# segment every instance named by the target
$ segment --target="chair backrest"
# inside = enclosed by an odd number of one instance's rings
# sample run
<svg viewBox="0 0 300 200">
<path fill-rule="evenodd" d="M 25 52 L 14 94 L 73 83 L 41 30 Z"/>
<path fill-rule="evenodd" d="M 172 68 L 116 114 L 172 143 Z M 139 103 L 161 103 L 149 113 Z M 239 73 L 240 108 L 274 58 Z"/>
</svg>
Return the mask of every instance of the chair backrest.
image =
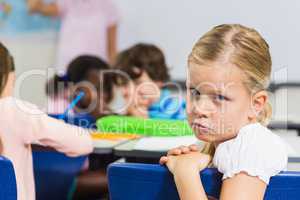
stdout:
<svg viewBox="0 0 300 200">
<path fill-rule="evenodd" d="M 108 168 L 109 189 L 111 200 L 179 200 L 179 198 L 173 178 L 169 171 L 164 167 L 159 165 L 141 164 L 119 163 L 113 163 Z M 295 200 L 300 198 L 300 172 L 283 172 L 272 178 L 266 192 L 264 200 Z M 211 169 L 206 169 L 201 172 L 201 179 L 207 195 L 218 198 L 220 193 L 222 175 L 215 168 L 209 168 Z"/>
<path fill-rule="evenodd" d="M 35 181 L 36 191 L 36 199 L 39 200 L 66 200 L 74 182 L 75 178 L 80 171 L 87 156 L 77 157 L 69 157 L 61 153 L 53 151 L 33 151 L 33 160 Z"/>
<path fill-rule="evenodd" d="M 76 177 L 80 171 L 87 156 L 75 157 L 69 157 L 61 153 L 45 148 L 39 147 L 38 150 L 33 149 L 33 161 L 35 181 L 36 193 L 37 200 L 46 200 L 50 199 L 63 200 L 67 199 L 68 195 Z M 87 115 L 77 115 L 73 116 L 68 116 L 62 119 L 67 123 L 79 126 L 85 128 L 95 128 L 95 120 L 91 116 Z M 59 119 L 61 114 L 49 114 L 51 117 Z"/>
<path fill-rule="evenodd" d="M 15 174 L 14 169 L 12 164 L 9 160 L 2 156 L 0 156 L 0 199 L 11 200 L 17 200 L 17 191 Z"/>
<path fill-rule="evenodd" d="M 63 200 L 67 199 L 69 193 L 76 176 L 80 171 L 87 156 L 77 157 L 69 157 L 61 153 L 45 148 L 39 147 L 38 150 L 33 149 L 33 161 L 35 181 L 36 193 L 37 200 L 46 200 L 50 199 Z M 73 116 L 67 116 L 62 119 L 67 123 L 79 126 L 85 128 L 95 128 L 95 120 L 91 116 L 87 115 L 77 115 Z M 59 119 L 61 115 L 59 114 L 49 114 L 51 117 Z"/>
</svg>

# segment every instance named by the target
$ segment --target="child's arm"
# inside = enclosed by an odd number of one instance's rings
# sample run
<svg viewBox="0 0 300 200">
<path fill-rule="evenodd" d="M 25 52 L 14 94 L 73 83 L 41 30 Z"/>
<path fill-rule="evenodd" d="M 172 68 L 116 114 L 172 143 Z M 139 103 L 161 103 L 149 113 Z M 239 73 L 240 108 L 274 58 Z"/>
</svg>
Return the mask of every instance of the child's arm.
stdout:
<svg viewBox="0 0 300 200">
<path fill-rule="evenodd" d="M 42 145 L 49 146 L 54 148 L 58 151 L 66 154 L 69 156 L 77 156 L 92 153 L 93 149 L 92 139 L 88 131 L 79 127 L 70 125 L 63 122 L 59 120 L 49 117 L 46 115 L 41 115 L 36 118 L 32 117 L 30 120 L 32 125 L 35 129 L 33 133 L 31 138 L 26 143 L 32 143 L 36 141 L 42 144 Z"/>
<path fill-rule="evenodd" d="M 107 31 L 107 47 L 108 57 L 110 64 L 113 64 L 117 53 L 117 24 L 110 26 Z"/>
<path fill-rule="evenodd" d="M 211 157 L 208 155 L 200 153 L 195 145 L 188 147 L 182 147 L 174 149 L 168 152 L 168 156 L 165 156 L 160 159 L 160 164 L 166 164 L 168 168 L 174 176 L 174 180 L 181 200 L 207 200 L 208 198 L 202 185 L 201 180 L 199 175 L 199 171 L 200 171 L 207 167 L 211 160 Z"/>
<path fill-rule="evenodd" d="M 220 200 L 241 200 L 239 199 L 248 200 L 263 200 L 266 187 L 266 183 L 265 183 L 258 178 L 256 177 L 250 176 L 245 173 L 240 173 L 231 178 L 225 179 L 223 182 L 221 191 Z"/>
<path fill-rule="evenodd" d="M 10 116 L 7 120 L 7 129 L 14 132 L 16 137 L 20 138 L 21 143 L 27 145 L 38 142 L 43 145 L 53 147 L 58 151 L 66 154 L 70 156 L 77 156 L 91 153 L 93 149 L 92 139 L 88 131 L 79 127 L 67 124 L 62 121 L 52 118 L 47 115 L 34 106 L 25 102 L 11 98 L 7 103 L 7 110 L 5 113 L 10 113 L 9 116 Z M 10 125 L 12 121 L 17 124 L 14 126 Z"/>
<path fill-rule="evenodd" d="M 31 13 L 38 13 L 47 16 L 58 16 L 59 14 L 59 10 L 57 4 L 55 2 L 49 3 L 44 3 L 43 0 L 27 0 L 27 2 L 28 8 Z"/>
<path fill-rule="evenodd" d="M 176 148 L 168 152 L 168 156 L 162 157 L 159 164 L 166 164 L 169 169 L 173 174 L 177 189 L 181 200 L 193 200 L 195 199 L 204 200 L 208 199 L 200 179 L 199 172 L 206 167 L 210 163 L 210 159 L 203 154 L 198 152 L 197 151 L 195 146 L 188 147 L 184 147 Z M 227 179 L 223 181 L 221 192 L 220 200 L 261 200 L 263 199 L 266 187 L 266 184 L 258 178 L 250 176 L 245 173 L 240 173 L 232 177 Z"/>
<path fill-rule="evenodd" d="M 186 171 L 181 173 L 177 172 L 174 175 L 174 180 L 181 200 L 196 200 L 194 199 L 201 200 L 207 200 L 208 198 L 203 188 L 199 174 L 199 171 L 187 171 L 188 169 L 185 169 Z"/>
</svg>

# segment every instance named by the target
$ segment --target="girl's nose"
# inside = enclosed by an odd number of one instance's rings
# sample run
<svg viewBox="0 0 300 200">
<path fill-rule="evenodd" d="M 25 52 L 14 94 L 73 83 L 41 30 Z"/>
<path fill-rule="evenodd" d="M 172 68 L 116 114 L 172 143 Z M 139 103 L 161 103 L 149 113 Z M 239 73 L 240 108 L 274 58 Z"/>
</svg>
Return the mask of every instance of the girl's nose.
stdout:
<svg viewBox="0 0 300 200">
<path fill-rule="evenodd" d="M 199 117 L 204 117 L 206 118 L 211 116 L 215 111 L 215 105 L 214 107 L 213 103 L 209 97 L 203 95 L 203 97 L 202 97 L 197 101 L 192 102 L 192 112 Z"/>
</svg>

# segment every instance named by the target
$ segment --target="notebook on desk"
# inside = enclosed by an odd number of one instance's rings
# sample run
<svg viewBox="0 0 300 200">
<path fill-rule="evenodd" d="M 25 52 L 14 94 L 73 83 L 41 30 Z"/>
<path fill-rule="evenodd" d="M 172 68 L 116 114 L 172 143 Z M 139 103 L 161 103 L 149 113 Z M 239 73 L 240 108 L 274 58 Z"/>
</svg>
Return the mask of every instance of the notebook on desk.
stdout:
<svg viewBox="0 0 300 200">
<path fill-rule="evenodd" d="M 103 133 L 95 132 L 91 134 L 93 140 L 93 144 L 95 148 L 111 148 L 115 146 L 123 143 L 129 140 L 140 138 L 140 136 L 132 134 L 127 134 L 109 133 Z"/>
</svg>

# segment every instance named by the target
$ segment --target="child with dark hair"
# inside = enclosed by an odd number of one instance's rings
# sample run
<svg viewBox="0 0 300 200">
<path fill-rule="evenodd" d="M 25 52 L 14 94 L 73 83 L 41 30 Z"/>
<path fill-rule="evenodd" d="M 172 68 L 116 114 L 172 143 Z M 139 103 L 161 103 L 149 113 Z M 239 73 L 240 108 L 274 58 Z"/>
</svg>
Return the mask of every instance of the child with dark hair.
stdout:
<svg viewBox="0 0 300 200">
<path fill-rule="evenodd" d="M 127 105 L 127 115 L 131 115 L 139 117 L 148 118 L 181 119 L 185 118 L 184 109 L 185 102 L 177 97 L 171 95 L 171 92 L 163 86 L 172 85 L 170 81 L 170 76 L 163 52 L 157 46 L 150 44 L 139 43 L 125 50 L 118 55 L 114 67 L 124 73 L 117 76 L 117 83 L 122 89 L 122 93 Z"/>
<path fill-rule="evenodd" d="M 113 74 L 108 70 L 111 70 L 109 65 L 98 57 L 86 55 L 82 55 L 74 59 L 69 65 L 66 74 L 62 76 L 55 75 L 48 83 L 45 90 L 52 100 L 50 103 L 49 108 L 56 109 L 59 113 L 63 113 L 66 108 L 70 103 L 70 100 L 81 91 L 84 92 L 84 97 L 79 101 L 74 110 L 74 114 L 81 113 L 88 114 L 94 118 L 95 120 L 106 115 L 112 114 L 109 104 L 113 100 L 115 79 Z M 103 164 L 99 165 L 98 163 L 107 163 L 113 161 L 104 157 L 105 158 L 100 158 L 97 156 L 89 156 L 89 162 L 86 162 L 84 167 L 76 180 L 73 196 L 74 199 L 85 199 L 95 197 L 99 198 L 107 193 L 107 182 L 105 169 L 107 165 Z M 58 105 L 64 101 L 66 102 L 62 105 Z M 58 108 L 64 108 L 59 111 Z"/>
<path fill-rule="evenodd" d="M 51 98 L 48 105 L 50 113 L 63 113 L 72 98 L 80 91 L 84 91 L 84 97 L 80 100 L 78 104 L 75 108 L 75 112 L 84 112 L 89 114 L 96 119 L 102 116 L 107 112 L 111 112 L 108 105 L 112 101 L 113 97 L 113 91 L 115 79 L 112 73 L 106 73 L 110 68 L 108 64 L 99 58 L 94 56 L 83 55 L 76 58 L 72 61 L 68 67 L 67 72 L 64 76 L 60 76 L 56 75 L 47 83 L 46 90 L 47 95 Z"/>
</svg>

